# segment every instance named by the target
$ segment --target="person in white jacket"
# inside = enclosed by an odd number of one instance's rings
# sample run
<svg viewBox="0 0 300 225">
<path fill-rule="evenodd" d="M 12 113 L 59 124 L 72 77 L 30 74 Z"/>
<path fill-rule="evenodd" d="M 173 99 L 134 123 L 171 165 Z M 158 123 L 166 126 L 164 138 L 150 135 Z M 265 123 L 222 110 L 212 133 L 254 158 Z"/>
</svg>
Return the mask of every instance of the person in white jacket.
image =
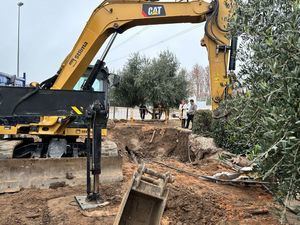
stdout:
<svg viewBox="0 0 300 225">
<path fill-rule="evenodd" d="M 179 118 L 181 121 L 181 127 L 184 128 L 185 128 L 187 119 L 188 118 L 187 114 L 188 108 L 187 102 L 184 100 L 182 100 L 180 105 L 179 108 L 180 113 L 179 114 Z"/>
</svg>

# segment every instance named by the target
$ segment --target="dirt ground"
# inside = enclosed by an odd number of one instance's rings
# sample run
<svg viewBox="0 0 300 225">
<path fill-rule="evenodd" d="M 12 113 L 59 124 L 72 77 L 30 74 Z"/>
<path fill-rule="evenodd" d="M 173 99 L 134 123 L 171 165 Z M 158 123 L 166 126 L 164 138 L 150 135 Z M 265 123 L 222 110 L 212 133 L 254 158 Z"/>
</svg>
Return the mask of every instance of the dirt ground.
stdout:
<svg viewBox="0 0 300 225">
<path fill-rule="evenodd" d="M 274 201 L 272 196 L 261 187 L 238 187 L 218 184 L 180 173 L 150 160 L 154 158 L 167 164 L 199 175 L 212 175 L 218 172 L 231 171 L 231 169 L 215 160 L 207 160 L 196 166 L 181 161 L 181 156 L 176 155 L 176 152 L 185 151 L 180 130 L 173 130 L 165 126 L 150 125 L 144 126 L 130 126 L 123 124 L 117 124 L 110 133 L 110 139 L 116 139 L 124 159 L 123 168 L 124 178 L 123 182 L 116 184 L 101 185 L 101 196 L 111 204 L 98 210 L 81 211 L 74 200 L 74 195 L 84 195 L 86 186 L 62 187 L 47 190 L 27 189 L 17 193 L 0 195 L 0 225 L 28 224 L 32 225 L 45 224 L 62 224 L 66 225 L 77 224 L 103 224 L 108 225 L 112 224 L 123 196 L 138 165 L 133 163 L 126 148 L 139 152 L 141 158 L 147 158 L 148 162 L 146 165 L 150 168 L 160 172 L 169 172 L 175 177 L 175 182 L 169 185 L 170 193 L 161 224 L 166 225 L 214 224 L 219 225 L 236 225 L 240 224 L 249 225 L 275 225 L 279 224 L 280 208 Z"/>
</svg>

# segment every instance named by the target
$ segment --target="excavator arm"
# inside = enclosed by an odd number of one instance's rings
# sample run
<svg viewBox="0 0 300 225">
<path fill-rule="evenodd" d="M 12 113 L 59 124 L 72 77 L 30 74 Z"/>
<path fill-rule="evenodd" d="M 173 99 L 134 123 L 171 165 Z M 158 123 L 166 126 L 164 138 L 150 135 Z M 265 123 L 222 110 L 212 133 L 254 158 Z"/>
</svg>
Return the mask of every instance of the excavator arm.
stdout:
<svg viewBox="0 0 300 225">
<path fill-rule="evenodd" d="M 219 102 L 224 98 L 224 94 L 229 81 L 227 75 L 227 68 L 229 44 L 229 40 L 226 36 L 227 21 L 230 15 L 230 4 L 225 4 L 225 0 L 216 0 L 210 3 L 201 0 L 182 2 L 171 2 L 131 1 L 112 0 L 101 3 L 96 9 L 91 16 L 78 40 L 70 53 L 63 62 L 50 89 L 67 89 L 71 90 L 80 78 L 103 44 L 110 35 L 115 32 L 121 33 L 132 27 L 143 25 L 186 23 L 200 23 L 206 21 L 205 30 L 205 36 L 200 43 L 207 48 L 210 68 L 211 91 L 213 102 L 213 109 L 217 108 Z"/>
</svg>

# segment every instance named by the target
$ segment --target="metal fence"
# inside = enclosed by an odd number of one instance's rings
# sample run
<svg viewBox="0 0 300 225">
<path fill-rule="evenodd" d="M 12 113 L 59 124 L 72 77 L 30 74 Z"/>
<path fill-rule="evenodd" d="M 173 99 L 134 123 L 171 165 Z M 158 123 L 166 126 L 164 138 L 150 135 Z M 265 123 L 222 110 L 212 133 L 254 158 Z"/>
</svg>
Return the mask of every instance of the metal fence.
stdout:
<svg viewBox="0 0 300 225">
<path fill-rule="evenodd" d="M 123 107 L 119 107 L 111 106 L 109 112 L 109 119 L 118 120 L 132 120 L 130 119 L 137 120 L 141 120 L 140 109 L 137 107 L 133 108 Z M 148 108 L 146 109 L 151 112 L 146 113 L 145 120 L 150 120 L 154 117 L 152 117 L 152 113 L 155 112 L 162 111 L 161 115 L 160 120 L 170 119 L 170 120 L 174 119 L 178 119 L 180 111 L 177 109 L 169 109 L 169 114 L 168 112 L 167 114 L 165 109 L 158 109 Z M 211 109 L 211 106 L 208 106 L 204 107 L 198 108 L 199 110 L 204 109 Z M 155 118 L 158 119 L 160 118 Z"/>
<path fill-rule="evenodd" d="M 110 108 L 109 115 L 109 119 L 113 119 L 122 120 L 122 119 L 127 120 L 132 120 L 130 119 L 137 120 L 141 120 L 140 109 L 137 107 L 133 108 L 121 107 L 117 107 L 111 106 Z M 157 112 L 158 110 L 152 108 L 148 108 L 146 113 L 145 116 L 145 120 L 150 120 L 154 117 L 152 117 L 153 112 Z M 168 119 L 172 119 L 172 115 L 179 115 L 179 110 L 170 110 L 169 115 L 170 118 Z M 160 118 L 161 120 L 165 120 L 167 117 L 164 109 L 161 109 L 162 113 Z M 159 119 L 158 116 L 157 114 L 157 119 Z"/>
</svg>

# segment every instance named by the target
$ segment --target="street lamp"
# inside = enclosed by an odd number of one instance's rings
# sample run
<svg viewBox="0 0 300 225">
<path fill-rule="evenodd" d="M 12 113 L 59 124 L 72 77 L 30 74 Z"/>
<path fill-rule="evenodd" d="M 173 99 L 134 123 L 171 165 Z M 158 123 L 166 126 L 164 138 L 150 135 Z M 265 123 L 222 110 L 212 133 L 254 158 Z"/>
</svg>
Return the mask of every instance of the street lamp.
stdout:
<svg viewBox="0 0 300 225">
<path fill-rule="evenodd" d="M 18 39 L 17 54 L 17 77 L 19 77 L 19 71 L 20 55 L 20 9 L 24 4 L 21 2 L 19 2 L 17 3 L 18 7 Z"/>
</svg>

